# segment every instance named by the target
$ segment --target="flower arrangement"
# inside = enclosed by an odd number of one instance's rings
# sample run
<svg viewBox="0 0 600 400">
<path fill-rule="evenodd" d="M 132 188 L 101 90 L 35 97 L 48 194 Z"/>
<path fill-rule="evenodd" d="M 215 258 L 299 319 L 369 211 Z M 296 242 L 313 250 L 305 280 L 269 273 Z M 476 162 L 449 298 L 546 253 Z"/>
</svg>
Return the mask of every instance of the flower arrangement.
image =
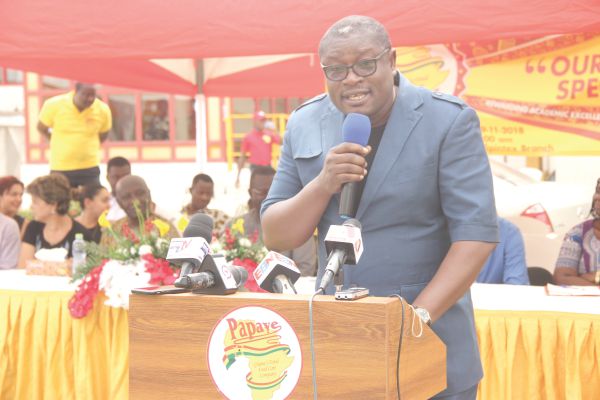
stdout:
<svg viewBox="0 0 600 400">
<path fill-rule="evenodd" d="M 114 307 L 128 308 L 129 302 L 129 296 L 132 288 L 150 285 L 165 285 L 172 284 L 179 274 L 178 267 L 170 265 L 165 258 L 168 251 L 169 243 L 166 237 L 170 229 L 169 224 L 159 219 L 141 215 L 138 211 L 139 226 L 137 232 L 125 221 L 117 226 L 112 226 L 106 218 L 106 214 L 102 214 L 98 222 L 108 236 L 99 244 L 91 242 L 86 244 L 86 263 L 74 272 L 73 279 L 79 283 L 75 293 L 69 302 L 69 309 L 72 316 L 78 318 L 86 316 L 92 308 L 94 300 L 101 289 L 107 297 L 105 304 Z"/>
<path fill-rule="evenodd" d="M 223 234 L 219 239 L 213 242 L 212 251 L 216 253 L 223 253 L 227 261 L 244 268 L 248 271 L 248 277 L 245 286 L 248 290 L 258 292 L 265 292 L 256 283 L 253 276 L 254 270 L 260 262 L 267 254 L 267 250 L 259 239 L 259 232 L 256 230 L 248 235 L 245 231 L 243 218 L 238 218 L 230 227 L 226 227 Z"/>
</svg>

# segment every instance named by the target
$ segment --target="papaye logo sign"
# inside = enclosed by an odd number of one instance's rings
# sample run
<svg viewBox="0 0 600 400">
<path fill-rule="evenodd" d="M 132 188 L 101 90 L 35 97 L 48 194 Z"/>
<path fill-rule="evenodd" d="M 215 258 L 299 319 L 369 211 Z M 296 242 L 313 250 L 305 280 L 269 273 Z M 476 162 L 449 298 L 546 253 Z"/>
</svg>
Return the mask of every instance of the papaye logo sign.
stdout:
<svg viewBox="0 0 600 400">
<path fill-rule="evenodd" d="M 223 395 L 232 400 L 277 400 L 287 398 L 297 385 L 302 367 L 302 353 L 297 335 L 286 319 L 276 312 L 264 307 L 250 306 L 236 309 L 226 315 L 216 324 L 209 339 L 207 356 L 210 374 L 218 389 Z"/>
</svg>

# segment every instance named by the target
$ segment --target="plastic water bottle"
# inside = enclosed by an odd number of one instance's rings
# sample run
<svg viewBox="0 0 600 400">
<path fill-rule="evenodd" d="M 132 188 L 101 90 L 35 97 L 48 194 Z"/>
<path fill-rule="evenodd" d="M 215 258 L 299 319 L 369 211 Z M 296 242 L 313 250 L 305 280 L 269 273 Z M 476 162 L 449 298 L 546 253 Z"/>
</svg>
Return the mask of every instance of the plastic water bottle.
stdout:
<svg viewBox="0 0 600 400">
<path fill-rule="evenodd" d="M 86 260 L 85 241 L 82 233 L 78 233 L 75 235 L 75 239 L 72 244 L 72 269 L 73 275 L 79 267 L 85 265 Z"/>
</svg>

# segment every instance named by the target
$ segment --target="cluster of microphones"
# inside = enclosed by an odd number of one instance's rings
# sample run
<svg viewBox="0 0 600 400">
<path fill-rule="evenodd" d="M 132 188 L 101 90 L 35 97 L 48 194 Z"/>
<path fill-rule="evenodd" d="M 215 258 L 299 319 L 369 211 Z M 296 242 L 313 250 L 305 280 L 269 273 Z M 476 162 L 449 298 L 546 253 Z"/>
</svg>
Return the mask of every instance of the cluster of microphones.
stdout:
<svg viewBox="0 0 600 400">
<path fill-rule="evenodd" d="M 212 238 L 213 220 L 209 215 L 199 213 L 192 216 L 181 238 L 172 238 L 167 256 L 168 261 L 181 266 L 180 277 L 173 283 L 176 287 L 190 290 L 193 293 L 219 295 L 225 295 L 234 293 L 245 284 L 249 273 L 242 267 L 229 264 L 223 255 L 212 254 L 209 244 Z M 359 186 L 355 183 L 345 183 L 342 188 L 339 213 L 344 221 L 342 225 L 331 225 L 325 239 L 325 245 L 328 256 L 326 268 L 318 287 L 324 293 L 343 265 L 354 265 L 358 262 L 363 251 L 360 222 L 354 218 L 360 199 Z M 257 284 L 264 290 L 273 293 L 282 293 L 293 294 L 297 293 L 294 284 L 301 275 L 293 260 L 271 250 L 252 273 Z M 343 141 L 367 145 L 371 129 L 369 117 L 353 113 L 347 115 L 342 126 Z"/>
</svg>

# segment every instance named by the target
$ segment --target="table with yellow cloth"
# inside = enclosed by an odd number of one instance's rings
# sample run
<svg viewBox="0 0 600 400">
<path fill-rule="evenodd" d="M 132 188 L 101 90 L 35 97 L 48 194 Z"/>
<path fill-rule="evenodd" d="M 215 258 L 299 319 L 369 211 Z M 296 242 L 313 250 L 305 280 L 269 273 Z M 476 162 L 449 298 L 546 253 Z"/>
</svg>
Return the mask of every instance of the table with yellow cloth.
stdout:
<svg viewBox="0 0 600 400">
<path fill-rule="evenodd" d="M 67 305 L 75 287 L 67 283 L 69 278 L 32 276 L 25 276 L 22 270 L 0 271 L 0 400 L 21 399 L 25 400 L 48 399 L 66 400 L 71 399 L 128 399 L 128 359 L 129 347 L 127 310 L 104 306 L 102 297 L 97 298 L 91 313 L 83 319 L 71 318 Z"/>
<path fill-rule="evenodd" d="M 544 287 L 507 285 L 474 284 L 471 289 L 475 310 L 476 327 L 484 372 L 484 377 L 479 386 L 477 399 L 600 399 L 600 297 L 546 296 Z"/>
<path fill-rule="evenodd" d="M 0 271 L 0 399 L 128 399 L 128 336 L 127 311 L 102 305 L 104 299 L 98 298 L 90 315 L 82 319 L 72 319 L 66 305 L 74 288 L 63 278 L 25 276 L 23 271 Z M 550 297 L 545 295 L 544 288 L 523 286 L 474 284 L 471 290 L 475 307 L 476 324 L 485 376 L 479 387 L 478 399 L 600 399 L 600 297 Z M 314 280 L 297 284 L 300 292 L 312 291 Z"/>
</svg>

